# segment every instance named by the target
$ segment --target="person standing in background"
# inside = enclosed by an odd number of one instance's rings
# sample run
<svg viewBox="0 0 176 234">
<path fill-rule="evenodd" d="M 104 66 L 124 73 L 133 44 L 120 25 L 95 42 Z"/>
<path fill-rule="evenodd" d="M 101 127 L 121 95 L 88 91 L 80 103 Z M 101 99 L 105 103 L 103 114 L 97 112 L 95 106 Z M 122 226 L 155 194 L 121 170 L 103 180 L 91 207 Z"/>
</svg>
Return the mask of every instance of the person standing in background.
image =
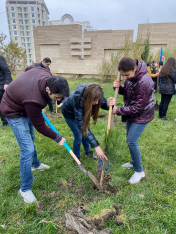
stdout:
<svg viewBox="0 0 176 234">
<path fill-rule="evenodd" d="M 5 91 L 7 87 L 12 81 L 11 73 L 9 68 L 4 57 L 0 56 L 0 104 L 2 99 L 2 98 Z M 0 111 L 0 117 L 2 122 L 0 126 L 1 127 L 8 125 L 8 123 L 2 113 Z"/>
</svg>

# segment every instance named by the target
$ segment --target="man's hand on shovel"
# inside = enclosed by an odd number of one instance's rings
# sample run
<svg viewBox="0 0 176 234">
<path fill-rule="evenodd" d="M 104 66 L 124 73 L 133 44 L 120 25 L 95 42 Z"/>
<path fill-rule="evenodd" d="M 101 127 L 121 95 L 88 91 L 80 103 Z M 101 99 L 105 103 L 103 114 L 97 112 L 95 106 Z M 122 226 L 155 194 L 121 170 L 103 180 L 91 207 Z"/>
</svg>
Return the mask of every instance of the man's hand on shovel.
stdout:
<svg viewBox="0 0 176 234">
<path fill-rule="evenodd" d="M 61 141 L 58 143 L 58 144 L 62 146 L 64 143 L 65 141 L 66 143 L 66 139 L 62 137 Z"/>
</svg>

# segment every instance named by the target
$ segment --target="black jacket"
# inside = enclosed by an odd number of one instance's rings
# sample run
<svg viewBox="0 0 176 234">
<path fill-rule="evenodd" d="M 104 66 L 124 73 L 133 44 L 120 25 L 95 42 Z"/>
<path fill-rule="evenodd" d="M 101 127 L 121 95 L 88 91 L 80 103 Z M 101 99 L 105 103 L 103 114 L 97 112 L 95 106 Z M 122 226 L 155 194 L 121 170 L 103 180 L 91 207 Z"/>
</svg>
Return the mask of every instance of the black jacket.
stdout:
<svg viewBox="0 0 176 234">
<path fill-rule="evenodd" d="M 66 100 L 63 105 L 62 108 L 62 112 L 64 116 L 65 117 L 69 119 L 75 119 L 80 130 L 81 132 L 83 125 L 84 113 L 83 96 L 85 88 L 90 84 L 88 83 L 84 83 L 77 87 L 76 90 L 74 90 Z M 94 148 L 98 146 L 99 144 L 95 137 L 94 136 L 91 132 L 89 128 L 88 130 L 88 135 L 86 138 L 89 142 L 92 148 Z M 107 102 L 105 98 L 103 97 L 101 101 L 101 108 L 107 110 L 109 110 L 109 107 L 107 106 Z"/>
<path fill-rule="evenodd" d="M 176 69 L 173 69 L 171 76 L 165 77 L 161 77 L 160 93 L 160 94 L 173 95 L 176 93 L 175 89 L 175 85 L 173 84 L 176 84 Z"/>
<path fill-rule="evenodd" d="M 5 84 L 7 84 L 7 85 L 11 83 L 12 81 L 11 73 L 9 68 L 4 58 L 5 57 L 0 56 L 0 90 L 3 90 Z"/>
<path fill-rule="evenodd" d="M 50 71 L 50 68 L 48 67 L 44 67 L 42 63 L 42 62 L 38 63 L 34 63 L 35 66 L 39 66 L 45 68 Z"/>
</svg>

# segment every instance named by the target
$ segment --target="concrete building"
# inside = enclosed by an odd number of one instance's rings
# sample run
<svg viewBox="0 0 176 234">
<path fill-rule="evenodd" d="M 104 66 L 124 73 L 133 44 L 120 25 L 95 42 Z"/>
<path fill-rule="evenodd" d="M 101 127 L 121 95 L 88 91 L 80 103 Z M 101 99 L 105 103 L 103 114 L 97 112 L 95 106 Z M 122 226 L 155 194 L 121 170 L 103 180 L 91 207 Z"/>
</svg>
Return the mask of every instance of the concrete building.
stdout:
<svg viewBox="0 0 176 234">
<path fill-rule="evenodd" d="M 80 75 L 84 77 L 94 77 L 98 76 L 97 64 L 101 63 L 103 59 L 108 60 L 110 59 L 110 53 L 123 44 L 127 35 L 128 35 L 130 41 L 133 41 L 133 30 L 108 30 L 86 31 L 85 30 L 82 38 L 82 26 L 79 24 L 62 24 L 58 25 L 52 25 L 34 28 L 34 36 L 36 59 L 38 63 L 45 56 L 50 57 L 52 61 L 51 68 L 52 73 L 56 73 L 68 77 L 72 77 Z M 139 24 L 138 29 L 138 37 L 145 39 L 148 33 L 150 33 L 150 42 L 153 53 L 159 51 L 161 47 L 166 48 L 176 48 L 176 22 L 172 23 L 153 23 Z"/>
<path fill-rule="evenodd" d="M 61 20 L 49 21 L 49 25 L 61 25 L 74 24 L 78 24 L 82 26 L 82 30 L 81 37 L 83 37 L 84 33 L 84 31 L 95 31 L 97 30 L 93 29 L 93 26 L 91 26 L 89 21 L 74 21 L 73 17 L 69 14 L 64 14 L 61 18 Z"/>
<path fill-rule="evenodd" d="M 152 50 L 153 53 L 157 52 L 162 46 L 163 49 L 168 48 L 172 49 L 176 48 L 176 22 L 171 22 L 167 23 L 153 23 L 139 24 L 138 27 L 138 32 L 137 36 L 146 39 L 148 33 L 149 35 L 150 33 L 150 43 Z"/>
<path fill-rule="evenodd" d="M 41 25 L 41 26 L 50 24 L 49 23 L 48 19 L 49 12 L 44 1 L 45 0 L 17 0 L 19 1 L 11 0 L 7 0 L 6 3 L 6 8 L 8 24 L 10 39 L 17 43 L 17 45 L 23 48 L 26 52 L 27 60 L 27 64 L 28 66 L 32 64 L 32 61 L 35 61 L 35 51 L 34 47 L 33 30 L 34 27 Z"/>
<path fill-rule="evenodd" d="M 34 40 L 36 57 L 36 61 L 39 62 L 45 56 L 50 57 L 52 61 L 51 65 L 51 69 L 52 73 L 56 73 L 68 77 L 72 77 L 78 75 L 84 75 L 84 77 L 88 77 L 97 76 L 97 64 L 101 62 L 105 58 L 107 59 L 110 51 L 114 49 L 114 46 L 118 47 L 118 46 L 122 45 L 125 39 L 126 35 L 129 35 L 129 40 L 133 41 L 133 30 L 106 30 L 88 31 L 84 31 L 84 38 L 81 37 L 82 29 L 81 25 L 77 24 L 69 24 L 65 25 L 61 25 L 39 26 L 34 29 Z"/>
</svg>

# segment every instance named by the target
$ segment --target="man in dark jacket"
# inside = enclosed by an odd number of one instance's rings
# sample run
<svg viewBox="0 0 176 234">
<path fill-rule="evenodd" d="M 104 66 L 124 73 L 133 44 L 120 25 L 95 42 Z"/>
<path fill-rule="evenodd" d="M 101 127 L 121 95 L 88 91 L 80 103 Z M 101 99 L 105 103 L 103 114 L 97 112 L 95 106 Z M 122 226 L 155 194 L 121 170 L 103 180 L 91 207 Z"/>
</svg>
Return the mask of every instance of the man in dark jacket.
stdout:
<svg viewBox="0 0 176 234">
<path fill-rule="evenodd" d="M 64 96 L 69 96 L 69 87 L 67 81 L 62 77 L 58 76 L 54 76 L 46 69 L 39 67 L 32 67 L 31 69 L 21 75 L 12 82 L 8 87 L 2 99 L 1 103 L 0 108 L 3 114 L 6 118 L 9 124 L 13 131 L 19 145 L 21 149 L 20 158 L 20 166 L 21 184 L 19 192 L 26 202 L 31 203 L 37 200 L 32 191 L 32 187 L 33 179 L 31 171 L 37 170 L 44 170 L 49 168 L 49 166 L 42 163 L 38 160 L 34 142 L 35 135 L 34 128 L 43 135 L 52 139 L 60 145 L 63 145 L 65 139 L 61 136 L 57 134 L 45 125 L 44 119 L 42 115 L 42 109 L 45 108 L 49 100 L 60 100 Z"/>
<path fill-rule="evenodd" d="M 7 64 L 5 60 L 1 55 L 0 57 L 0 102 L 1 102 L 3 95 L 7 87 L 12 81 L 11 73 Z M 2 123 L 0 126 L 1 127 L 8 125 L 8 123 L 5 118 L 0 111 L 0 116 Z"/>
</svg>

